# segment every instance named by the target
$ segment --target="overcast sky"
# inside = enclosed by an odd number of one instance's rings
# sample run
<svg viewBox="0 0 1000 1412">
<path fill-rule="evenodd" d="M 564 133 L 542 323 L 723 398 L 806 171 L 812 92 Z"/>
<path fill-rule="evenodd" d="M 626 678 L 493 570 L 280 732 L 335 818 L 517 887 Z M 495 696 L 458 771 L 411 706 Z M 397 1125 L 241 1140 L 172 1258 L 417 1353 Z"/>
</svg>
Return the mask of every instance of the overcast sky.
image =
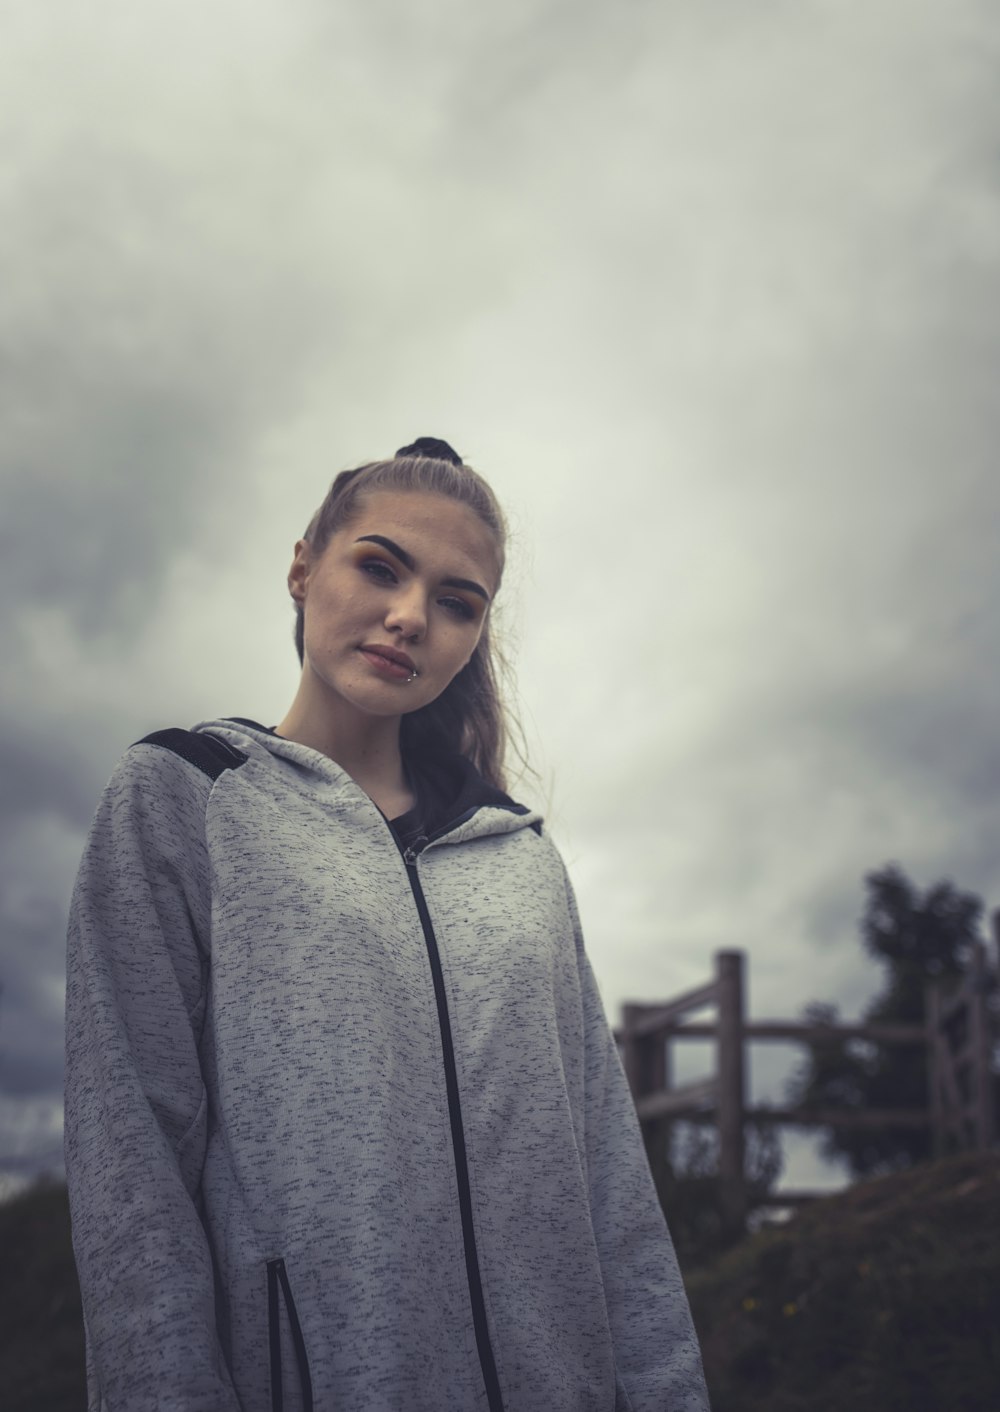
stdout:
<svg viewBox="0 0 1000 1412">
<path fill-rule="evenodd" d="M 500 612 L 517 665 L 522 708 L 540 781 L 519 791 L 544 807 L 577 886 L 590 952 L 612 1024 L 623 1000 L 659 1000 L 708 978 L 716 948 L 747 948 L 752 1014 L 789 1018 L 815 998 L 855 1015 L 879 984 L 857 941 L 865 873 L 895 858 L 922 887 L 944 876 L 1000 906 L 1000 576 L 997 450 L 1000 427 L 1000 13 L 992 0 L 667 0 L 639 3 L 308 0 L 0 0 L 0 577 L 3 593 L 0 1155 L 21 1172 L 60 1167 L 65 918 L 76 866 L 99 794 L 122 750 L 149 730 L 238 713 L 271 725 L 284 714 L 298 679 L 285 577 L 293 546 L 335 473 L 426 434 L 445 438 L 490 479 L 511 515 L 515 540 Z M 777 1097 L 794 1053 L 754 1053 L 754 1093 Z M 794 1142 L 785 1181 L 836 1180 Z"/>
</svg>

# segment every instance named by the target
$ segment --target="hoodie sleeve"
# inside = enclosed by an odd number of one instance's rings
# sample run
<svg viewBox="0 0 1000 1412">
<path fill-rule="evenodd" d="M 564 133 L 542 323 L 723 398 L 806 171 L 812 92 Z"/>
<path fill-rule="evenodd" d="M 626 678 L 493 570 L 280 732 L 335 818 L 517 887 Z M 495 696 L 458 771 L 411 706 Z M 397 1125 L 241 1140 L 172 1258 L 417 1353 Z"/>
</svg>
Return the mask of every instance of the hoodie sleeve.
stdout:
<svg viewBox="0 0 1000 1412">
<path fill-rule="evenodd" d="M 621 1406 L 635 1412 L 710 1412 L 701 1354 L 675 1252 L 651 1174 L 632 1095 L 584 944 L 574 894 L 567 878 L 567 893 L 575 930 L 583 1008 L 585 1043 L 585 1138 L 590 1201 L 615 1352 Z"/>
<path fill-rule="evenodd" d="M 194 765 L 155 745 L 135 745 L 123 756 L 102 796 L 88 836 L 71 902 L 67 954 L 65 1110 L 65 1154 L 74 1248 L 85 1315 L 89 1412 L 240 1412 L 216 1332 L 213 1264 L 196 1205 L 206 1142 L 207 1104 L 197 1045 L 205 1011 L 210 919 L 210 875 L 204 836 L 205 805 L 212 781 Z"/>
</svg>

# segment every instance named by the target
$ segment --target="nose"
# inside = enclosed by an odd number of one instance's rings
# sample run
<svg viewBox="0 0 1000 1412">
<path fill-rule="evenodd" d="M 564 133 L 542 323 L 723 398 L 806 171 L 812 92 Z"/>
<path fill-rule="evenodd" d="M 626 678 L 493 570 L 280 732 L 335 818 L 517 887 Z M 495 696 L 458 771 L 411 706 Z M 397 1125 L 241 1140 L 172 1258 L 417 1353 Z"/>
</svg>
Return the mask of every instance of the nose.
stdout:
<svg viewBox="0 0 1000 1412">
<path fill-rule="evenodd" d="M 393 596 L 384 620 L 386 629 L 391 632 L 398 632 L 406 641 L 419 642 L 424 637 L 427 627 L 427 608 L 423 591 L 416 583 L 400 586 L 400 591 Z"/>
</svg>

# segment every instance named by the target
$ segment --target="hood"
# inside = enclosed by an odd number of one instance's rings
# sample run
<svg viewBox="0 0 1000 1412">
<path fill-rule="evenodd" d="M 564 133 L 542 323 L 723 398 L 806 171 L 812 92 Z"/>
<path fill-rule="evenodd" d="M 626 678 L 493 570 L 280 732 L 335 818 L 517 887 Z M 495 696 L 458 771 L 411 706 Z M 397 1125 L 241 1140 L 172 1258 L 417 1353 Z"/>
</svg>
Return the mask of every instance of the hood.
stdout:
<svg viewBox="0 0 1000 1412">
<path fill-rule="evenodd" d="M 433 839 L 446 833 L 457 842 L 487 834 L 508 833 L 527 826 L 541 832 L 542 815 L 486 782 L 470 760 L 457 753 L 437 752 L 406 759 L 409 770 L 430 785 L 433 796 L 441 802 L 428 834 Z M 253 758 L 275 757 L 285 761 L 299 773 L 314 777 L 317 788 L 333 786 L 352 793 L 360 788 L 341 766 L 320 751 L 277 735 L 273 729 L 245 717 L 228 717 L 202 721 L 190 728 L 195 732 L 215 735 Z"/>
</svg>

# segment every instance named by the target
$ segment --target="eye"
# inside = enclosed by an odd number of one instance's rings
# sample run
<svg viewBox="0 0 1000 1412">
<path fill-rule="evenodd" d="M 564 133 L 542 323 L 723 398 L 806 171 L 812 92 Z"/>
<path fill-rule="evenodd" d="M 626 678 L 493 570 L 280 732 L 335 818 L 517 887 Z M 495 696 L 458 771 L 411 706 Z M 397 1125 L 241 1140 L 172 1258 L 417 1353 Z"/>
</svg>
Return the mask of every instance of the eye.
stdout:
<svg viewBox="0 0 1000 1412">
<path fill-rule="evenodd" d="M 457 617 L 464 620 L 472 620 L 476 615 L 475 610 L 465 599 L 458 597 L 447 597 L 437 600 L 445 609 Z"/>
<path fill-rule="evenodd" d="M 388 584 L 397 582 L 396 574 L 390 565 L 383 560 L 371 558 L 363 560 L 359 566 L 363 572 L 378 582 Z"/>
</svg>

